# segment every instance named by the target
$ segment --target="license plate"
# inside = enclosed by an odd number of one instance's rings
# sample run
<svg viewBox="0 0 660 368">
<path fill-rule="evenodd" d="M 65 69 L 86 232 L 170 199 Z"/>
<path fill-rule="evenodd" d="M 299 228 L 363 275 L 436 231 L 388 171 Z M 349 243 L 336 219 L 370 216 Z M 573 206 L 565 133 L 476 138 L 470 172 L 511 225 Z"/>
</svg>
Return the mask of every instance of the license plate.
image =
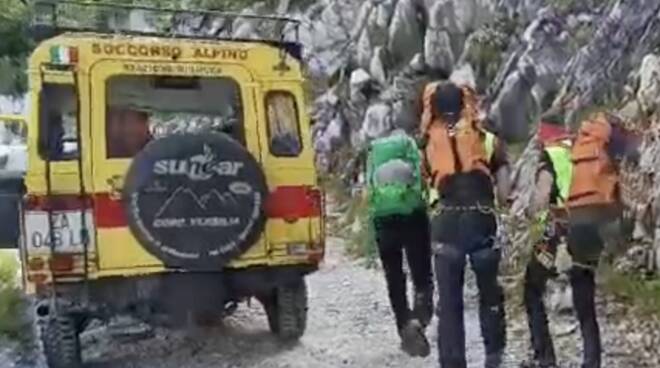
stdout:
<svg viewBox="0 0 660 368">
<path fill-rule="evenodd" d="M 94 241 L 95 235 L 93 223 L 93 216 L 91 211 L 86 211 L 85 216 L 85 226 L 83 227 L 83 219 L 81 211 L 56 211 L 52 213 L 52 234 L 49 230 L 49 222 L 48 213 L 44 211 L 27 211 L 25 215 L 25 224 L 26 234 L 25 241 L 29 252 L 35 253 L 48 253 L 51 249 L 51 238 L 52 240 L 54 249 L 59 253 L 79 253 L 84 251 L 85 247 L 85 239 L 87 239 L 87 245 L 89 252 L 94 248 Z"/>
</svg>

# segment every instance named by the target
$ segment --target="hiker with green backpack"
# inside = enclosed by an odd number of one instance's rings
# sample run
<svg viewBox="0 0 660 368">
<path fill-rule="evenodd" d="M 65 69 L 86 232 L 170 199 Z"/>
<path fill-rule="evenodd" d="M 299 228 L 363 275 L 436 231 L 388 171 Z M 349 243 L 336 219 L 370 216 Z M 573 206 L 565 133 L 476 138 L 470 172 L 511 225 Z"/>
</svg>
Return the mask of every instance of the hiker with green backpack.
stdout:
<svg viewBox="0 0 660 368">
<path fill-rule="evenodd" d="M 366 177 L 368 195 L 369 213 L 375 233 L 375 238 L 385 275 L 388 292 L 403 350 L 410 355 L 424 357 L 430 355 L 430 345 L 425 336 L 425 329 L 430 322 L 433 311 L 433 283 L 432 278 L 429 221 L 427 213 L 425 185 L 421 173 L 421 156 L 415 140 L 409 136 L 402 130 L 395 130 L 388 135 L 375 139 L 369 145 L 367 154 Z M 407 260 L 414 287 L 414 296 L 413 309 L 410 309 L 407 297 L 407 282 L 403 267 L 403 255 L 404 251 Z"/>
</svg>

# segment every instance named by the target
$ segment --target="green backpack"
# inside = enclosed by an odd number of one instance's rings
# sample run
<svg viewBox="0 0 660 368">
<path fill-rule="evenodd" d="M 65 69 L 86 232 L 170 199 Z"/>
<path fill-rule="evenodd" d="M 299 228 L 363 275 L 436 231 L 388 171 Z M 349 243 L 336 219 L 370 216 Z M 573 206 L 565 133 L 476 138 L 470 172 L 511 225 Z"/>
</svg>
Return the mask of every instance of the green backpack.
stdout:
<svg viewBox="0 0 660 368">
<path fill-rule="evenodd" d="M 393 215 L 405 215 L 425 207 L 425 191 L 420 168 L 421 157 L 415 141 L 404 134 L 395 134 L 390 136 L 377 139 L 371 142 L 368 150 L 366 175 L 370 216 L 379 217 Z M 389 176 L 396 176 L 402 172 L 406 173 L 405 178 L 383 179 L 382 169 L 391 171 Z M 392 173 L 398 170 L 398 173 Z"/>
</svg>

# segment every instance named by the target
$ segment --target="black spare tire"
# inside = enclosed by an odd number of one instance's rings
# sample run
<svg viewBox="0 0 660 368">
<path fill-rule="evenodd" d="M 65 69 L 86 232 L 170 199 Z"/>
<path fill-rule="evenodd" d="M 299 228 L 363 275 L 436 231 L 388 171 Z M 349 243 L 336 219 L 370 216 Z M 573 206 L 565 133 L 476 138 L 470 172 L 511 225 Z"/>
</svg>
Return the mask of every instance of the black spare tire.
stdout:
<svg viewBox="0 0 660 368">
<path fill-rule="evenodd" d="M 263 230 L 265 222 L 263 206 L 268 191 L 265 177 L 258 162 L 243 146 L 225 134 L 206 132 L 202 134 L 175 134 L 149 143 L 134 159 L 129 169 L 124 187 L 123 199 L 129 225 L 134 235 L 147 250 L 170 267 L 193 269 L 217 270 L 244 252 L 257 241 Z"/>
</svg>

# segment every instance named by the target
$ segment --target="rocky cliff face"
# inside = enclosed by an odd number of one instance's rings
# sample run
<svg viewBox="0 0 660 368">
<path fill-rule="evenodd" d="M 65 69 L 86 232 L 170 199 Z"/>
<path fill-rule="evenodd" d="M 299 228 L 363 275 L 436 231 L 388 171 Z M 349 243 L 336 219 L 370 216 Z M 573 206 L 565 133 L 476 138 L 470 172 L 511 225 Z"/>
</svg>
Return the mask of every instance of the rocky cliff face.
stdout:
<svg viewBox="0 0 660 368">
<path fill-rule="evenodd" d="M 651 0 L 617 1 L 557 1 L 417 0 L 348 2 L 327 0 L 317 2 L 313 19 L 309 13 L 302 15 L 308 25 L 307 50 L 313 76 L 329 81 L 329 87 L 315 102 L 315 138 L 320 167 L 329 172 L 343 172 L 348 181 L 355 177 L 357 160 L 346 160 L 346 145 L 349 141 L 353 154 L 367 141 L 395 127 L 402 127 L 412 132 L 417 125 L 419 91 L 427 81 L 447 77 L 472 85 L 483 95 L 482 108 L 491 125 L 513 144 L 527 142 L 532 135 L 540 113 L 553 105 L 563 105 L 569 112 L 569 123 L 574 128 L 585 113 L 597 108 L 614 110 L 635 124 L 655 127 L 647 130 L 640 166 L 626 168 L 625 192 L 637 194 L 626 197 L 637 219 L 636 238 L 643 243 L 652 243 L 658 228 L 659 156 L 657 145 L 658 124 L 653 124 L 660 94 L 660 59 L 653 54 L 660 40 L 660 3 Z M 515 224 L 533 189 L 530 172 L 536 149 L 532 143 L 523 154 L 517 168 L 518 191 L 512 213 Z M 518 243 L 528 238 L 529 232 L 516 232 Z M 352 12 L 358 16 L 345 18 L 344 14 Z M 341 160 L 336 160 L 335 152 L 342 152 Z M 660 258 L 649 253 L 646 259 Z M 325 34 L 333 34 L 333 39 L 326 39 Z M 313 42 L 321 37 L 326 43 Z"/>
<path fill-rule="evenodd" d="M 653 54 L 660 43 L 660 2 L 653 0 L 377 0 L 354 1 L 348 0 L 282 1 L 258 4 L 242 11 L 248 14 L 287 14 L 303 21 L 299 32 L 313 96 L 314 140 L 320 170 L 327 172 L 341 172 L 348 183 L 359 177 L 358 153 L 367 141 L 398 126 L 414 133 L 418 124 L 420 91 L 428 81 L 450 77 L 454 80 L 474 86 L 482 97 L 483 117 L 511 143 L 526 143 L 532 135 L 540 113 L 552 105 L 561 104 L 569 110 L 569 122 L 574 127 L 584 113 L 596 107 L 613 109 L 647 132 L 641 165 L 626 171 L 627 197 L 638 223 L 636 236 L 648 243 L 658 238 L 660 189 L 657 113 L 660 95 L 660 57 Z M 246 20 L 236 21 L 229 27 L 220 20 L 210 21 L 196 17 L 183 18 L 177 24 L 180 32 L 200 32 L 249 38 L 273 31 L 272 25 Z M 532 190 L 528 172 L 535 148 L 530 144 L 518 166 L 519 190 L 513 216 L 523 207 Z M 135 13 L 123 20 L 133 27 L 154 27 L 144 14 Z M 286 30 L 289 38 L 295 36 Z"/>
</svg>

